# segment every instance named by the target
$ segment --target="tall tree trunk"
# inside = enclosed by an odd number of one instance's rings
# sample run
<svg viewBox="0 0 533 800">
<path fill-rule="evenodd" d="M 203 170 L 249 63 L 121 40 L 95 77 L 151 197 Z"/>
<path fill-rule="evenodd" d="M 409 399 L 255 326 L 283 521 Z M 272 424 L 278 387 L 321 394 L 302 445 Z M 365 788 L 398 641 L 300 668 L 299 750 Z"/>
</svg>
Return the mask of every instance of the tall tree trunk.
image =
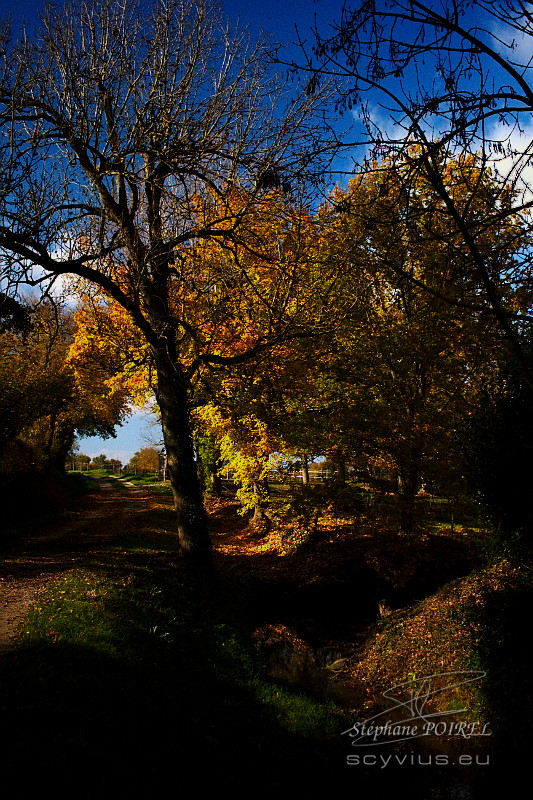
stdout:
<svg viewBox="0 0 533 800">
<path fill-rule="evenodd" d="M 43 448 L 43 454 L 45 463 L 49 464 L 52 460 L 51 456 L 55 433 L 56 428 L 57 416 L 54 411 L 50 416 L 50 420 L 47 438 Z"/>
<path fill-rule="evenodd" d="M 310 481 L 309 471 L 308 464 L 308 458 L 305 453 L 302 457 L 302 485 L 309 485 Z"/>
<path fill-rule="evenodd" d="M 400 521 L 400 528 L 402 532 L 408 534 L 412 532 L 414 528 L 416 516 L 416 510 L 415 506 L 417 493 L 420 488 L 420 475 L 421 453 L 419 449 L 413 447 L 410 454 L 411 457 L 409 461 L 400 471 L 399 499 Z"/>
<path fill-rule="evenodd" d="M 193 438 L 193 445 L 195 454 L 197 475 L 202 493 L 206 490 L 207 486 L 206 479 L 206 475 L 207 471 L 202 452 L 197 442 Z"/>
<path fill-rule="evenodd" d="M 339 457 L 334 461 L 337 467 L 336 482 L 343 487 L 346 483 L 347 472 L 346 469 L 346 462 L 343 457 Z"/>
<path fill-rule="evenodd" d="M 182 555 L 208 560 L 212 551 L 201 489 L 195 460 L 186 384 L 180 369 L 163 348 L 154 353 L 157 378 L 156 398 L 160 409 L 162 428 L 168 463 L 168 475 L 173 494 L 177 518 L 177 530 Z"/>
<path fill-rule="evenodd" d="M 207 466 L 207 476 L 211 495 L 219 498 L 222 494 L 223 488 L 222 479 L 220 474 L 221 458 L 220 448 L 217 442 L 213 439 L 209 458 Z"/>
<path fill-rule="evenodd" d="M 251 521 L 251 525 L 258 537 L 266 536 L 271 526 L 271 521 L 269 517 L 266 513 L 263 506 L 263 501 L 265 494 L 265 483 L 268 491 L 268 483 L 265 479 L 253 482 L 253 489 L 256 500 L 254 508 L 254 513 Z"/>
<path fill-rule="evenodd" d="M 73 445 L 75 438 L 75 428 L 67 421 L 59 423 L 56 428 L 56 433 L 54 445 L 49 458 L 49 462 L 55 467 L 62 472 L 66 472 L 66 464 L 67 456 Z"/>
<path fill-rule="evenodd" d="M 415 498 L 416 492 L 413 486 L 411 485 L 403 488 L 399 496 L 400 528 L 402 533 L 409 534 L 413 532 L 415 520 Z"/>
<path fill-rule="evenodd" d="M 400 479 L 399 494 L 400 528 L 403 533 L 411 533 L 415 527 L 416 515 L 416 496 L 420 488 L 421 467 L 424 449 L 424 440 L 422 435 L 416 431 L 415 425 L 423 410 L 427 393 L 429 389 L 429 384 L 425 370 L 422 365 L 417 365 L 416 372 L 416 391 L 412 399 L 407 404 L 407 417 L 403 444 L 399 452 L 399 471 Z"/>
</svg>

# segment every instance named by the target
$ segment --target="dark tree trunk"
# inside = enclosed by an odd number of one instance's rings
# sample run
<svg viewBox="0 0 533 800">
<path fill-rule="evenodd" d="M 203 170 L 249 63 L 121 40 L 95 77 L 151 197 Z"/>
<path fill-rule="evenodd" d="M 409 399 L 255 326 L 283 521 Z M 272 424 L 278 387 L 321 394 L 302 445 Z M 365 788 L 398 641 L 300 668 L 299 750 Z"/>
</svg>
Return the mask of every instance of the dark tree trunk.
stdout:
<svg viewBox="0 0 533 800">
<path fill-rule="evenodd" d="M 302 457 L 302 485 L 309 485 L 310 481 L 309 471 L 308 464 L 308 457 L 304 454 Z"/>
<path fill-rule="evenodd" d="M 52 451 L 55 433 L 57 417 L 54 411 L 50 416 L 50 420 L 48 433 L 47 438 L 43 448 L 43 454 L 45 463 L 50 464 L 52 460 Z"/>
<path fill-rule="evenodd" d="M 336 480 L 339 485 L 344 486 L 346 483 L 346 478 L 347 474 L 346 469 L 346 461 L 342 458 L 338 458 L 336 461 L 337 471 Z"/>
<path fill-rule="evenodd" d="M 402 491 L 399 498 L 400 514 L 400 528 L 402 533 L 409 534 L 413 531 L 415 519 L 415 492 L 411 489 Z"/>
<path fill-rule="evenodd" d="M 201 488 L 195 460 L 186 384 L 179 367 L 164 350 L 154 353 L 157 376 L 156 398 L 160 409 L 162 428 L 168 463 L 168 476 L 173 494 L 177 517 L 177 529 L 180 547 L 183 555 L 206 560 L 211 556 L 211 546 Z"/>
<path fill-rule="evenodd" d="M 403 444 L 399 452 L 399 475 L 400 479 L 399 492 L 400 527 L 401 531 L 408 534 L 412 532 L 415 526 L 416 516 L 415 499 L 420 487 L 421 468 L 423 455 L 423 439 L 415 429 L 415 425 L 423 408 L 429 385 L 422 365 L 418 365 L 416 373 L 417 377 L 417 391 L 415 396 L 407 405 L 407 421 Z"/>
<path fill-rule="evenodd" d="M 47 466 L 53 467 L 62 472 L 66 472 L 66 459 L 69 451 L 73 444 L 75 436 L 75 428 L 67 421 L 58 420 L 57 416 L 54 412 L 50 417 L 50 425 L 47 439 L 43 451 L 44 461 Z"/>
<path fill-rule="evenodd" d="M 56 434 L 56 441 L 50 459 L 50 463 L 62 472 L 66 472 L 66 464 L 67 456 L 73 445 L 75 438 L 75 430 L 71 425 L 67 424 L 60 426 Z"/>
<path fill-rule="evenodd" d="M 211 494 L 216 497 L 220 497 L 222 495 L 223 487 L 222 480 L 220 475 L 215 465 L 211 465 L 212 468 L 209 471 L 209 481 Z"/>
<path fill-rule="evenodd" d="M 195 452 L 196 462 L 196 466 L 197 474 L 201 490 L 203 492 L 207 489 L 206 482 L 206 468 L 204 463 L 204 459 L 200 449 L 195 442 L 196 446 L 194 448 Z"/>
<path fill-rule="evenodd" d="M 412 460 L 406 467 L 400 471 L 399 499 L 400 521 L 400 528 L 402 532 L 408 534 L 412 532 L 414 528 L 416 516 L 415 509 L 416 496 L 420 487 L 420 453 L 417 451 L 412 453 Z"/>
</svg>

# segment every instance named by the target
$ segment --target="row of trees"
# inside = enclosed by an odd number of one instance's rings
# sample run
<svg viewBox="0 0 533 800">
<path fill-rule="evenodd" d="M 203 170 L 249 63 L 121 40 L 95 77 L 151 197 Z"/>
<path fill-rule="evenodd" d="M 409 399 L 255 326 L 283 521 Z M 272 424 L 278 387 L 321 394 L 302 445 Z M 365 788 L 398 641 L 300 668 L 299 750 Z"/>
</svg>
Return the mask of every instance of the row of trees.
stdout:
<svg viewBox="0 0 533 800">
<path fill-rule="evenodd" d="M 75 444 L 69 453 L 67 458 L 66 465 L 69 469 L 78 471 L 101 470 L 105 470 L 112 473 L 121 473 L 123 464 L 119 459 L 109 458 L 104 454 L 93 457 L 80 452 Z"/>
<path fill-rule="evenodd" d="M 421 486 L 450 494 L 465 489 L 464 437 L 481 392 L 496 375 L 508 356 L 505 337 L 484 299 L 482 288 L 458 233 L 445 227 L 446 217 L 439 216 L 439 238 L 433 234 L 440 203 L 432 188 L 420 180 L 417 197 L 411 194 L 409 215 L 401 196 L 402 165 L 383 161 L 377 173 L 352 179 L 347 190 L 336 189 L 315 215 L 308 212 L 298 224 L 294 211 L 292 224 L 306 229 L 306 242 L 300 255 L 297 292 L 284 296 L 283 303 L 297 305 L 300 335 L 283 338 L 251 360 L 232 364 L 205 363 L 198 369 L 190 393 L 197 452 L 206 485 L 215 487 L 222 464 L 234 474 L 243 510 L 253 510 L 259 524 L 268 502 L 265 480 L 277 452 L 279 458 L 326 456 L 342 478 L 349 467 L 396 476 L 403 531 L 413 528 L 415 497 Z M 100 345 L 117 365 L 116 379 L 143 402 L 151 390 L 151 360 L 136 330 L 119 307 L 82 295 L 74 351 L 82 362 Z M 189 272 L 198 287 L 207 285 L 205 302 L 191 302 L 186 313 L 200 343 L 232 354 L 245 336 L 255 334 L 254 302 L 242 292 L 211 285 L 214 258 L 220 263 L 218 248 L 189 251 Z M 477 157 L 451 159 L 443 172 L 447 186 L 459 204 L 461 197 L 473 219 L 484 215 L 491 202 L 491 178 L 481 174 Z M 528 232 L 518 217 L 506 217 L 483 230 L 484 248 L 498 258 L 503 275 L 511 271 L 527 240 Z M 523 286 L 498 279 L 501 294 L 518 315 L 528 312 L 529 300 Z M 248 268 L 248 275 L 262 280 L 265 267 L 261 262 Z M 232 309 L 215 313 L 221 291 Z M 218 277 L 233 275 L 227 260 Z M 324 324 L 325 310 L 335 310 L 335 318 Z M 272 204 L 279 202 L 279 192 L 271 190 Z M 477 186 L 477 196 L 471 200 L 471 185 Z M 238 323 L 239 340 L 233 336 Z"/>
<path fill-rule="evenodd" d="M 109 458 L 104 454 L 93 457 L 80 452 L 76 444 L 70 452 L 67 459 L 67 465 L 70 469 L 79 471 L 98 470 L 105 470 L 114 474 L 119 474 L 123 472 L 138 474 L 152 473 L 158 473 L 159 467 L 159 451 L 154 447 L 147 447 L 143 448 L 134 454 L 128 463 L 124 466 L 120 460 L 115 458 Z"/>
<path fill-rule="evenodd" d="M 433 236 L 440 201 L 428 185 L 420 182 L 417 197 L 411 193 L 409 215 L 401 198 L 402 165 L 382 162 L 379 173 L 353 179 L 346 191 L 335 190 L 316 216 L 309 256 L 315 270 L 306 277 L 320 287 L 321 276 L 333 271 L 338 277 L 327 299 L 337 318 L 322 335 L 296 338 L 256 362 L 249 370 L 225 374 L 209 402 L 200 389 L 197 415 L 202 425 L 219 440 L 222 456 L 237 473 L 243 501 L 253 507 L 274 452 L 328 456 L 342 478 L 348 464 L 385 469 L 397 478 L 403 530 L 412 530 L 415 497 L 423 483 L 437 491 L 457 492 L 466 466 L 460 455 L 466 421 L 476 407 L 481 387 L 498 372 L 498 365 L 508 356 L 504 336 L 493 315 L 484 308 L 482 288 L 460 239 L 439 217 L 440 237 Z M 443 171 L 448 189 L 467 203 L 472 185 L 477 185 L 477 196 L 468 209 L 472 217 L 481 216 L 490 200 L 490 179 L 481 175 L 475 156 L 451 160 Z M 484 229 L 485 249 L 497 254 L 504 271 L 511 269 L 528 233 L 517 219 L 508 218 Z M 499 287 L 518 314 L 530 308 L 522 286 L 499 282 Z M 313 312 L 307 307 L 300 311 L 312 331 Z"/>
<path fill-rule="evenodd" d="M 412 526 L 413 500 L 423 476 L 456 472 L 451 444 L 459 423 L 474 406 L 479 388 L 498 368 L 504 336 L 529 382 L 532 376 L 524 350 L 531 294 L 529 262 L 531 230 L 526 175 L 528 144 L 517 149 L 508 133 L 487 135 L 492 120 L 515 121 L 533 108 L 527 64 L 500 55 L 497 36 L 460 23 L 470 4 L 452 1 L 437 11 L 413 0 L 394 5 L 364 2 L 344 11 L 335 36 L 318 40 L 313 57 L 297 66 L 308 73 L 301 92 L 287 91 L 272 70 L 272 52 L 263 42 L 255 47 L 223 26 L 213 3 L 172 0 L 141 16 L 135 3 L 105 0 L 79 9 L 48 10 L 36 35 L 12 43 L 4 30 L 0 86 L 0 156 L 2 171 L 0 242 L 5 292 L 12 298 L 23 283 L 49 288 L 66 274 L 81 301 L 72 358 L 81 367 L 105 356 L 118 385 L 140 400 L 155 392 L 161 418 L 182 552 L 206 556 L 210 549 L 191 431 L 214 437 L 210 464 L 232 459 L 242 484 L 242 504 L 261 510 L 268 455 L 280 451 L 329 455 L 342 471 L 353 450 L 376 462 L 391 465 L 398 472 L 404 530 Z M 331 97 L 347 108 L 359 103 L 367 129 L 365 159 L 347 189 L 337 189 L 317 210 L 316 193 L 338 144 L 326 119 Z M 487 15 L 528 35 L 533 24 L 522 3 L 481 4 Z M 364 98 L 370 86 L 394 105 L 395 137 L 377 128 Z M 434 59 L 432 86 L 415 83 L 420 58 Z"/>
</svg>

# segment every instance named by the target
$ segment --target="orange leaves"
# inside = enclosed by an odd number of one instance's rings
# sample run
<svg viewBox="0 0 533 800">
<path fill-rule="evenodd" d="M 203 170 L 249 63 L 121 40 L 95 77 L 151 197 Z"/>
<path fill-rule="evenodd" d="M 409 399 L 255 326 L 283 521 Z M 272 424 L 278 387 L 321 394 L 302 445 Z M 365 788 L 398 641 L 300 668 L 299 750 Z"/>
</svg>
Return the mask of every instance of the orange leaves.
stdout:
<svg viewBox="0 0 533 800">
<path fill-rule="evenodd" d="M 139 334 L 125 310 L 114 302 L 93 302 L 80 306 L 75 314 L 76 328 L 74 339 L 69 350 L 68 361 L 80 379 L 86 381 L 98 374 L 101 380 L 103 370 L 106 375 L 104 382 L 110 392 L 127 392 L 133 402 L 143 406 L 152 395 L 147 357 L 148 346 Z"/>
<path fill-rule="evenodd" d="M 228 356 L 242 354 L 259 341 L 267 341 L 279 330 L 291 323 L 296 313 L 301 313 L 303 306 L 297 299 L 300 284 L 309 260 L 308 241 L 312 227 L 310 221 L 291 206 L 287 199 L 274 192 L 260 198 L 235 189 L 221 197 L 214 197 L 207 213 L 198 221 L 207 229 L 205 235 L 200 234 L 194 246 L 182 253 L 183 259 L 172 302 L 177 313 L 182 315 L 187 324 L 195 326 L 198 345 L 211 354 Z"/>
</svg>

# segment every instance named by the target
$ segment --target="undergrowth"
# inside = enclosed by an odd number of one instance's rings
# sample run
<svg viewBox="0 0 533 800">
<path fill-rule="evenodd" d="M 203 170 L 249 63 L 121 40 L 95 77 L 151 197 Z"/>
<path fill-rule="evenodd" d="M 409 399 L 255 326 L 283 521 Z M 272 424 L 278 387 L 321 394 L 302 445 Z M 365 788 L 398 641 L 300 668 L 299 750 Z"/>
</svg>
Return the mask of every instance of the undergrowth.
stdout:
<svg viewBox="0 0 533 800">
<path fill-rule="evenodd" d="M 271 680 L 266 674 L 254 648 L 246 606 L 226 597 L 209 575 L 188 567 L 177 558 L 174 537 L 167 534 L 165 509 L 156 509 L 148 527 L 131 535 L 52 583 L 33 606 L 25 622 L 23 647 L 13 656 L 6 680 L 11 693 L 3 718 L 12 733 L 6 780 L 15 778 L 29 757 L 36 776 L 53 766 L 64 788 L 85 771 L 83 765 L 91 764 L 83 797 L 160 797 L 172 778 L 184 781 L 194 778 L 198 786 L 245 786 L 261 774 L 261 784 L 272 786 L 324 783 L 333 768 L 338 778 L 341 761 L 339 733 L 348 721 L 329 701 L 320 702 Z M 24 747 L 18 755 L 11 746 L 24 740 Z"/>
<path fill-rule="evenodd" d="M 257 591 L 257 577 L 250 571 L 246 580 L 192 567 L 178 558 L 168 489 L 154 487 L 150 512 L 132 520 L 130 533 L 74 569 L 69 569 L 41 595 L 26 619 L 23 646 L 8 659 L 3 669 L 3 728 L 6 732 L 4 785 L 18 784 L 21 791 L 10 796 L 27 797 L 50 782 L 56 797 L 82 798 L 165 797 L 170 787 L 194 783 L 195 789 L 250 791 L 250 787 L 283 791 L 373 791 L 377 771 L 346 771 L 346 742 L 339 734 L 354 722 L 353 714 L 269 678 L 254 646 L 253 594 Z M 350 666 L 352 680 L 374 697 L 398 683 L 452 670 L 480 670 L 488 675 L 484 683 L 437 698 L 434 710 L 448 712 L 467 706 L 475 719 L 488 719 L 501 739 L 516 743 L 520 729 L 512 733 L 514 719 L 524 724 L 532 698 L 522 693 L 527 683 L 523 644 L 531 577 L 525 568 L 504 560 L 449 583 L 415 606 L 394 611 L 370 629 L 367 641 Z M 386 572 L 388 560 L 398 562 L 390 537 L 382 535 L 374 555 Z M 379 792 L 389 797 L 399 774 L 392 771 L 380 775 Z M 329 543 L 324 539 L 317 550 L 322 571 L 330 569 L 324 559 Z M 361 720 L 372 714 L 371 704 L 358 710 Z M 300 568 L 308 570 L 318 561 L 310 556 Z M 412 784 L 410 798 L 427 797 L 421 793 Z M 292 576 L 297 572 L 294 554 L 290 559 Z M 396 546 L 407 546 L 402 537 L 395 537 Z M 35 781 L 26 768 L 30 762 Z"/>
<path fill-rule="evenodd" d="M 76 501 L 85 495 L 99 491 L 99 483 L 90 475 L 72 472 L 64 474 L 58 470 L 53 469 L 45 471 L 32 471 L 11 476 L 0 476 L 0 505 L 2 509 L 0 516 L 0 542 L 6 541 L 30 534 L 44 524 L 50 523 L 60 519 L 68 512 Z"/>
</svg>

